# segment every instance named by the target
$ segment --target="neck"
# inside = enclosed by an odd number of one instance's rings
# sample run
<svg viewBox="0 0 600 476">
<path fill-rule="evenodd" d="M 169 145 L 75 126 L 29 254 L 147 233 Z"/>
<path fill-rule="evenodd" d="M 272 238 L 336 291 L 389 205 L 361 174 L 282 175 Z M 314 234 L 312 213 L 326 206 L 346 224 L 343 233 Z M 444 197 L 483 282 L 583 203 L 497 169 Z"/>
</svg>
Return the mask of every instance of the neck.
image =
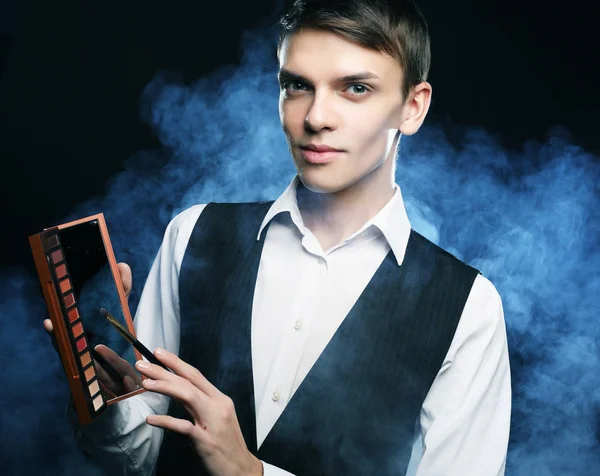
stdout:
<svg viewBox="0 0 600 476">
<path fill-rule="evenodd" d="M 382 180 L 381 174 L 374 173 L 369 175 L 347 188 L 335 193 L 316 193 L 309 190 L 300 183 L 298 184 L 297 195 L 298 205 L 305 224 L 317 238 L 323 250 L 327 250 L 340 243 L 349 236 L 356 232 L 378 213 L 392 197 L 394 192 L 394 183 L 392 179 L 393 173 L 387 173 L 387 180 Z"/>
</svg>

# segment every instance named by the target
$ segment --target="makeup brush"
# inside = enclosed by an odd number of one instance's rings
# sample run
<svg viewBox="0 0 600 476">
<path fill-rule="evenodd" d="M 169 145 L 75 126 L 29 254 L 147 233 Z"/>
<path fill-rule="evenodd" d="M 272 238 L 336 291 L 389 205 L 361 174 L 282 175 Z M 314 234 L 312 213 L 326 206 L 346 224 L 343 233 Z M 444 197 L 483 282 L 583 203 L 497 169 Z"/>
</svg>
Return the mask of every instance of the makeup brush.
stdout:
<svg viewBox="0 0 600 476">
<path fill-rule="evenodd" d="M 115 317 L 108 312 L 105 308 L 101 308 L 100 312 L 119 332 L 123 336 L 150 362 L 159 366 L 173 373 L 173 371 L 167 367 L 156 358 L 153 353 L 134 337 L 122 324 L 117 321 Z M 178 408 L 183 412 L 183 416 L 189 421 L 194 422 L 194 418 L 190 414 L 176 399 L 173 399 Z"/>
<path fill-rule="evenodd" d="M 100 312 L 119 332 L 123 336 L 150 362 L 160 366 L 170 372 L 175 373 L 156 358 L 153 353 L 134 337 L 122 324 L 117 321 L 115 317 L 108 312 L 105 308 L 101 308 Z M 186 409 L 175 399 L 173 399 L 178 408 L 183 412 L 183 416 L 190 422 L 194 423 L 194 419 Z"/>
<path fill-rule="evenodd" d="M 148 361 L 154 364 L 158 365 L 167 370 L 172 371 L 167 367 L 154 356 L 153 353 L 140 342 L 112 315 L 104 308 L 100 308 L 100 312 L 119 332 L 126 339 L 132 344 L 134 348 L 140 352 Z"/>
</svg>

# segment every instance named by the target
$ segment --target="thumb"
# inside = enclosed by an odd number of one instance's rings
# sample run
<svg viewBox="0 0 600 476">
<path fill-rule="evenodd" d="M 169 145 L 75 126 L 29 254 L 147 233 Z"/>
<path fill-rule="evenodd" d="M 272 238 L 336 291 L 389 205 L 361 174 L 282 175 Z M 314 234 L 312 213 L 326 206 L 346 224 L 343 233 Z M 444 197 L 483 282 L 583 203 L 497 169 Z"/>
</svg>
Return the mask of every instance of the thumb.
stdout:
<svg viewBox="0 0 600 476">
<path fill-rule="evenodd" d="M 131 292 L 132 286 L 132 272 L 130 267 L 127 263 L 121 262 L 117 264 L 119 271 L 124 290 L 128 299 Z"/>
</svg>

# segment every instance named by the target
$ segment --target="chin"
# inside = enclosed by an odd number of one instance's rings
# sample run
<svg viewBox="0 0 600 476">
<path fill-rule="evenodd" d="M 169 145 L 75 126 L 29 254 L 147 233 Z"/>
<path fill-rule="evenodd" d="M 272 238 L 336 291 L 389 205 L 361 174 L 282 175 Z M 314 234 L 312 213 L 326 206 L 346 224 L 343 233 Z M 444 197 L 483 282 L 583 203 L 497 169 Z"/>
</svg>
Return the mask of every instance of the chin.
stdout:
<svg viewBox="0 0 600 476">
<path fill-rule="evenodd" d="M 346 189 L 352 185 L 353 181 L 347 179 L 337 174 L 331 173 L 334 171 L 320 170 L 308 170 L 300 170 L 298 174 L 300 180 L 305 187 L 312 192 L 330 194 L 339 192 Z"/>
</svg>

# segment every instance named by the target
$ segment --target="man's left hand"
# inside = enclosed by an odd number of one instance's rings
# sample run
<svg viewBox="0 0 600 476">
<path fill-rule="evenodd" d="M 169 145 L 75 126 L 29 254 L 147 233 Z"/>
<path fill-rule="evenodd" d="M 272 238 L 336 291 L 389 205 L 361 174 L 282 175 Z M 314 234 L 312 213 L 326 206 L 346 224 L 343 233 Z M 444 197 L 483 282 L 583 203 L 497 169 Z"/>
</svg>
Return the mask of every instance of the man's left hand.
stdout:
<svg viewBox="0 0 600 476">
<path fill-rule="evenodd" d="M 180 359 L 176 355 L 162 349 L 156 349 L 153 355 L 175 373 L 170 372 L 159 366 L 141 360 L 136 363 L 137 370 L 149 378 L 143 380 L 142 386 L 149 391 L 156 392 L 176 399 L 188 412 L 193 418 L 193 422 L 164 415 L 149 415 L 146 419 L 148 424 L 180 433 L 189 437 L 195 450 L 211 474 L 215 476 L 262 475 L 262 463 L 248 450 L 242 434 L 231 398 L 221 392 L 208 381 L 197 369 Z"/>
</svg>

